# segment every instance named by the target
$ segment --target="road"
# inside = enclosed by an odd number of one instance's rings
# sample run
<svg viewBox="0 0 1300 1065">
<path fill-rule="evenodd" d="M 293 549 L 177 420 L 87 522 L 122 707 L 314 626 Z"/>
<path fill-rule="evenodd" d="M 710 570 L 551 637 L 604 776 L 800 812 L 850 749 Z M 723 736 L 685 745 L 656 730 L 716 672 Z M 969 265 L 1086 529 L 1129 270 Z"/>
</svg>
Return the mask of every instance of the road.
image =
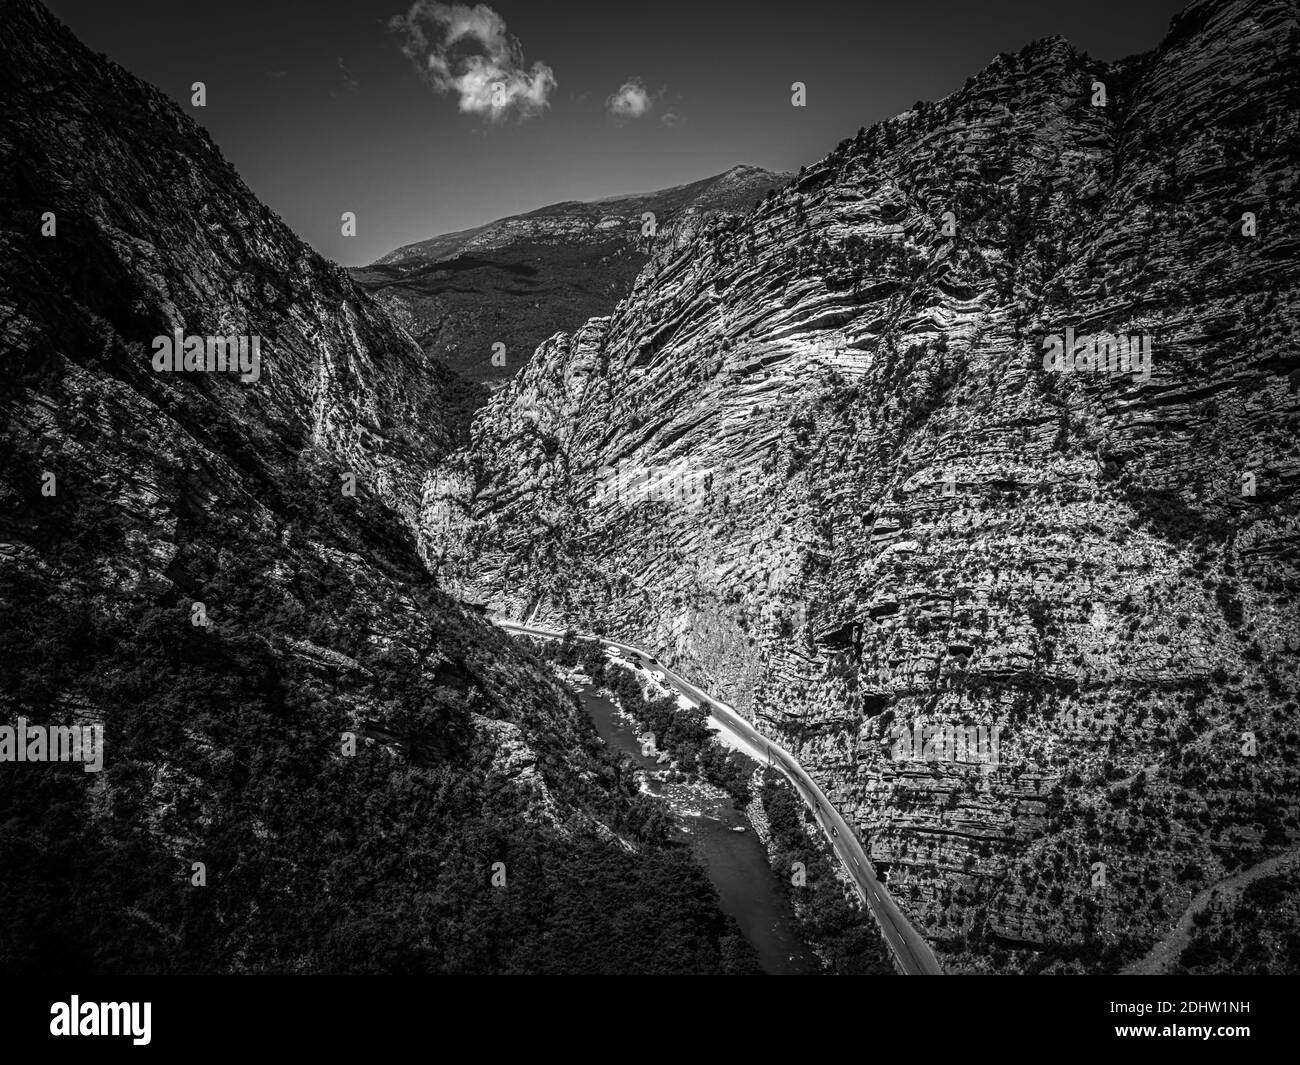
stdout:
<svg viewBox="0 0 1300 1065">
<path fill-rule="evenodd" d="M 708 709 L 711 716 L 730 734 L 757 750 L 767 752 L 769 762 L 784 772 L 817 819 L 837 856 L 853 880 L 860 895 L 874 916 L 899 970 L 907 975 L 941 975 L 942 970 L 930 946 L 911 924 L 879 881 L 862 846 L 843 818 L 814 781 L 789 753 L 759 732 L 731 707 L 714 698 L 662 664 L 652 666 L 664 673 L 664 682 Z M 507 631 L 551 639 L 563 638 L 562 632 L 493 617 L 492 621 Z M 582 638 L 596 640 L 627 655 L 639 655 L 644 661 L 654 657 L 645 648 L 611 639 L 575 633 Z"/>
</svg>

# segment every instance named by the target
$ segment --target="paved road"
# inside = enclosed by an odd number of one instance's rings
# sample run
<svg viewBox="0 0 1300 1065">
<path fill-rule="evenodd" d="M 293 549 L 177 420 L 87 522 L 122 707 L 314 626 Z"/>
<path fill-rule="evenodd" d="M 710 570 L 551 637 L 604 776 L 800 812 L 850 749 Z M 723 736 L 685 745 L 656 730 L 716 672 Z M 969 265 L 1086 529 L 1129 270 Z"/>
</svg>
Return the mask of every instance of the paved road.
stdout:
<svg viewBox="0 0 1300 1065">
<path fill-rule="evenodd" d="M 715 699 L 662 664 L 654 663 L 650 668 L 661 670 L 667 683 L 708 709 L 712 717 L 731 734 L 754 749 L 766 752 L 770 763 L 783 771 L 814 814 L 843 865 L 854 881 L 860 895 L 873 913 L 898 967 L 905 974 L 940 975 L 942 970 L 930 946 L 911 924 L 878 880 L 863 848 L 842 817 L 813 780 L 790 754 L 760 733 L 731 707 Z M 493 617 L 494 623 L 509 631 L 545 638 L 562 638 L 562 632 Z M 635 654 L 648 663 L 653 656 L 643 648 L 603 637 L 583 636 L 618 650 L 628 657 Z"/>
</svg>

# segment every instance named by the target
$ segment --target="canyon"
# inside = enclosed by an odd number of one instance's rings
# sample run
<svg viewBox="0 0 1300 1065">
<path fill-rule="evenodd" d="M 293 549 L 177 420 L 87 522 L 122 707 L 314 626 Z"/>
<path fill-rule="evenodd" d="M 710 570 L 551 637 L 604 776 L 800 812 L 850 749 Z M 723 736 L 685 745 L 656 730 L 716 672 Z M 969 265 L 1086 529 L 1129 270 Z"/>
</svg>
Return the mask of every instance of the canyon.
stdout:
<svg viewBox="0 0 1300 1065">
<path fill-rule="evenodd" d="M 1284 968 L 1295 919 L 1289 858 L 1300 834 L 1300 524 L 1299 18 L 1294 0 L 1193 0 L 1150 51 L 1108 63 L 1052 36 L 998 57 L 954 93 L 858 131 L 794 175 L 747 167 L 657 193 L 562 204 L 402 247 L 369 267 L 346 270 L 317 256 L 246 186 L 207 133 L 166 96 L 84 47 L 35 0 L 13 0 L 0 30 L 0 245 L 0 633 L 0 717 L 42 728 L 103 728 L 101 770 L 38 762 L 0 772 L 1 965 L 11 972 L 736 972 L 754 965 L 702 871 L 667 838 L 665 813 L 607 749 L 551 664 L 482 616 L 634 642 L 701 685 L 796 758 L 862 845 L 888 893 L 949 973 L 1099 973 L 1159 962 L 1204 971 L 1250 952 L 1225 937 L 1268 906 L 1266 967 Z M 153 337 L 260 338 L 258 374 L 156 372 Z M 1043 355 L 1077 340 L 1092 337 L 1092 372 L 1054 372 Z M 1108 372 L 1122 336 L 1140 372 Z M 1219 885 L 1240 886 L 1228 904 L 1203 907 Z M 1185 940 L 1197 912 L 1217 938 Z"/>
</svg>

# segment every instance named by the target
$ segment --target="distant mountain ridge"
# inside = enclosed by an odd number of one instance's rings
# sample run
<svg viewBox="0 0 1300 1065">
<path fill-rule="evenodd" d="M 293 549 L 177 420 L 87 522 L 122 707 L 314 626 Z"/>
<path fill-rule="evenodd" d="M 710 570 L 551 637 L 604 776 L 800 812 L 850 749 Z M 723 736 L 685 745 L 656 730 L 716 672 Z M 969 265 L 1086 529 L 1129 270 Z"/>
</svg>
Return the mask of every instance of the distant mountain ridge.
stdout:
<svg viewBox="0 0 1300 1065">
<path fill-rule="evenodd" d="M 642 214 L 654 211 L 658 224 L 667 224 L 677 212 L 690 208 L 702 212 L 743 210 L 753 205 L 754 200 L 793 177 L 792 173 L 774 172 L 747 165 L 738 165 L 722 173 L 697 181 L 652 192 L 616 195 L 588 201 L 564 201 L 460 231 L 440 235 L 398 248 L 376 260 L 371 266 L 389 266 L 415 261 L 426 265 L 469 252 L 493 249 L 516 243 L 600 243 L 613 234 L 635 243 L 639 238 Z"/>
<path fill-rule="evenodd" d="M 745 211 L 770 190 L 785 183 L 792 176 L 742 164 L 716 176 L 659 191 L 615 196 L 593 201 L 567 201 L 458 232 L 437 236 L 396 249 L 367 267 L 351 268 L 351 273 L 429 353 L 472 381 L 501 383 L 526 362 L 537 345 L 558 330 L 575 328 L 591 316 L 609 312 L 627 292 L 653 246 L 716 215 Z M 655 237 L 643 236 L 644 215 L 653 213 Z"/>
</svg>

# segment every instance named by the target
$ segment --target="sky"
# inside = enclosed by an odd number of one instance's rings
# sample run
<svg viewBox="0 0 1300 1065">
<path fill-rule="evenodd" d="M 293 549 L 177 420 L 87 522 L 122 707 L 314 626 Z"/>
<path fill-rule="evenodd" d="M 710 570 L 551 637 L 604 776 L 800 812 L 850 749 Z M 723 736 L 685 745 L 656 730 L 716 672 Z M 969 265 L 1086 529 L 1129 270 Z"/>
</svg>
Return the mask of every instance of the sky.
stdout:
<svg viewBox="0 0 1300 1065">
<path fill-rule="evenodd" d="M 345 265 L 364 265 L 399 246 L 556 202 L 659 189 L 720 173 L 739 163 L 790 171 L 818 159 L 859 128 L 954 91 L 1001 52 L 1015 52 L 1032 40 L 1058 33 L 1095 58 L 1116 59 L 1155 47 L 1182 0 L 803 0 L 797 3 L 725 0 L 499 0 L 483 6 L 391 0 L 44 0 L 84 43 L 170 95 L 207 130 L 253 191 L 320 253 Z M 207 107 L 191 107 L 191 84 L 206 83 Z M 795 80 L 805 83 L 807 107 L 790 105 Z M 343 236 L 340 215 L 355 212 L 356 236 Z"/>
</svg>

